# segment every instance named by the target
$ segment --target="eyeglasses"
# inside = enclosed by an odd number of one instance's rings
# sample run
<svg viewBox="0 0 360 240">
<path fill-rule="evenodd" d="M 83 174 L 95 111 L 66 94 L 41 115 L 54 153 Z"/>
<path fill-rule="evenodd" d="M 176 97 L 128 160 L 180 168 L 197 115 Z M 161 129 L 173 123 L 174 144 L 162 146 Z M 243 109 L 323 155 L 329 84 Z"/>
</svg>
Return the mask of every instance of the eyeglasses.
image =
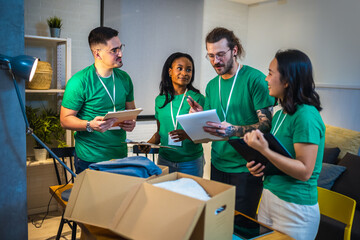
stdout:
<svg viewBox="0 0 360 240">
<path fill-rule="evenodd" d="M 110 53 L 114 55 L 118 55 L 119 53 L 124 51 L 125 45 L 126 44 L 123 44 L 119 47 L 117 47 L 110 50 L 98 49 L 96 49 L 100 51 L 102 50 Z"/>
<path fill-rule="evenodd" d="M 224 52 L 220 52 L 216 54 L 206 54 L 205 58 L 210 61 L 214 61 L 216 57 L 218 60 L 222 60 L 225 56 L 227 52 L 231 50 L 230 47 L 228 50 Z"/>
</svg>

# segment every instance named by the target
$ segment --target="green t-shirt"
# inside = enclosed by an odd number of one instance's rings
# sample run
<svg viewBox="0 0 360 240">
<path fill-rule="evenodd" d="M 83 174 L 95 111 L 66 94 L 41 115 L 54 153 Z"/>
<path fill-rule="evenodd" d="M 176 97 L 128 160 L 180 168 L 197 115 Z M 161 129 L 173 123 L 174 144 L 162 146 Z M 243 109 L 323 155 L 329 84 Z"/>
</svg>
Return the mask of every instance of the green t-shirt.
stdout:
<svg viewBox="0 0 360 240">
<path fill-rule="evenodd" d="M 287 114 L 283 122 L 282 121 L 285 115 L 280 109 L 273 117 L 271 132 L 275 132 L 277 128 L 276 137 L 295 159 L 296 157 L 294 147 L 294 143 L 310 143 L 318 145 L 318 151 L 314 170 L 310 179 L 304 182 L 291 177 L 287 175 L 270 175 L 265 177 L 264 183 L 264 187 L 284 201 L 305 205 L 313 205 L 317 203 L 317 182 L 322 165 L 325 137 L 325 126 L 318 110 L 314 106 L 306 105 L 299 105 L 296 112 L 292 115 Z"/>
<path fill-rule="evenodd" d="M 256 112 L 257 110 L 269 107 L 274 105 L 275 101 L 273 97 L 269 96 L 268 86 L 265 80 L 265 75 L 258 70 L 248 66 L 243 65 L 238 74 L 237 78 L 230 101 L 226 121 L 234 125 L 250 125 L 259 122 Z M 224 172 L 233 173 L 248 172 L 246 166 L 246 162 L 240 154 L 226 141 L 212 141 L 211 160 L 213 165 L 219 170 Z M 209 82 L 206 88 L 205 110 L 216 109 L 218 115 L 221 121 L 224 121 L 225 119 L 220 103 L 219 90 L 219 75 Z M 225 111 L 232 86 L 235 76 L 229 79 L 221 79 L 221 103 L 224 110 Z"/>
<path fill-rule="evenodd" d="M 91 120 L 98 116 L 103 116 L 110 111 L 114 111 L 114 106 L 107 92 L 100 81 L 96 73 L 94 65 L 91 65 L 75 74 L 67 83 L 62 103 L 63 107 L 77 111 L 77 117 L 83 120 Z M 127 146 L 123 143 L 126 138 L 126 132 L 121 129 L 119 130 L 109 130 L 103 133 L 95 131 L 91 133 L 84 131 L 77 131 L 74 136 L 76 141 L 75 146 L 77 156 L 84 161 L 93 162 L 98 162 L 118 158 L 122 158 L 127 156 Z M 134 100 L 133 87 L 132 81 L 127 73 L 119 69 L 113 69 L 115 84 L 115 97 L 116 111 L 125 110 L 125 102 L 130 102 Z M 114 86 L 112 75 L 108 78 L 101 78 L 110 94 L 112 98 Z"/>
<path fill-rule="evenodd" d="M 182 95 L 175 95 L 173 100 L 169 103 L 163 108 L 159 107 L 162 107 L 165 101 L 165 95 L 160 95 L 156 97 L 155 104 L 155 117 L 160 123 L 160 127 L 159 132 L 161 145 L 168 146 L 168 133 L 174 130 L 174 126 L 171 117 L 171 103 L 173 106 L 173 115 L 175 123 L 176 121 L 176 115 L 183 97 L 183 93 Z M 170 146 L 176 149 L 159 148 L 159 154 L 166 159 L 173 162 L 184 162 L 193 160 L 200 157 L 203 153 L 202 144 L 196 144 L 187 139 L 182 142 L 182 146 Z M 186 95 L 190 96 L 203 107 L 205 99 L 202 94 L 189 90 Z M 190 107 L 185 97 L 182 107 L 181 107 L 179 115 L 188 114 L 190 109 Z M 176 129 L 183 129 L 179 122 Z"/>
</svg>

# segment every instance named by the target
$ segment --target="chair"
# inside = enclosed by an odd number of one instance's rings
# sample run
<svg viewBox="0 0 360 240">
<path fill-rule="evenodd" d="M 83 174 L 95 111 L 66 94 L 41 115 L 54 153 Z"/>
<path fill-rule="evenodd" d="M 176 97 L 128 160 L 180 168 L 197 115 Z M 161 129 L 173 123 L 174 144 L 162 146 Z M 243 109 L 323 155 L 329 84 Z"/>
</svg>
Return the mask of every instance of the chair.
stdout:
<svg viewBox="0 0 360 240">
<path fill-rule="evenodd" d="M 52 148 L 51 150 L 66 164 L 68 159 L 69 160 L 70 168 L 74 173 L 74 164 L 75 148 L 73 147 L 66 147 L 64 148 Z M 60 239 L 62 233 L 63 227 L 65 223 L 68 224 L 72 232 L 72 236 L 71 239 L 74 240 L 76 239 L 77 225 L 77 223 L 73 221 L 69 221 L 65 219 L 64 220 L 65 205 L 60 202 L 59 202 L 62 207 L 63 207 L 63 211 L 61 219 L 56 238 L 56 240 Z M 73 176 L 68 174 L 66 169 L 63 166 L 64 177 L 64 181 L 63 183 L 59 173 L 59 171 L 57 161 L 55 158 L 53 158 L 54 166 L 57 178 L 59 185 L 61 185 L 66 184 L 70 179 L 73 184 L 74 182 L 74 178 Z M 62 201 L 61 198 L 60 201 Z"/>
<path fill-rule="evenodd" d="M 66 164 L 67 162 L 67 158 L 68 160 L 69 158 L 70 168 L 74 173 L 74 163 L 75 149 L 74 147 L 66 147 L 62 148 L 52 148 L 51 151 L 52 151 Z M 59 185 L 64 184 L 69 181 L 67 171 L 64 166 L 63 169 L 63 170 L 65 182 L 63 183 L 62 183 L 59 172 L 57 161 L 54 157 L 52 157 L 54 164 L 55 171 Z M 71 178 L 72 183 L 74 183 L 74 179 L 72 175 Z"/>
<path fill-rule="evenodd" d="M 329 217 L 345 224 L 346 226 L 344 232 L 344 240 L 350 240 L 352 225 L 355 211 L 356 201 L 353 199 L 346 196 L 333 191 L 318 187 L 318 202 L 321 214 L 325 216 Z"/>
<path fill-rule="evenodd" d="M 146 156 L 148 159 L 148 154 L 151 154 L 152 156 L 152 161 L 155 162 L 155 155 L 159 153 L 159 148 L 151 148 L 150 152 L 148 153 L 144 153 L 140 150 L 138 145 L 134 145 L 133 148 L 133 153 L 135 153 L 138 157 L 140 153 L 141 154 L 145 154 L 145 158 Z"/>
<path fill-rule="evenodd" d="M 256 213 L 256 217 L 258 214 L 258 213 L 260 205 L 262 198 L 262 194 L 261 194 L 257 208 Z"/>
</svg>

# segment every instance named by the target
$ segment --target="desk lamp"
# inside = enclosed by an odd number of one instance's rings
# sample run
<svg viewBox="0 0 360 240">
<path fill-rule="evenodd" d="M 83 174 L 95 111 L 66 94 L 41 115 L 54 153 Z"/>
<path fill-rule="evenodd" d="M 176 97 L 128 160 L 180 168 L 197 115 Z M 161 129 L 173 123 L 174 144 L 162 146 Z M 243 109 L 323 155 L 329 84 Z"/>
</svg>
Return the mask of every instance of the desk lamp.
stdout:
<svg viewBox="0 0 360 240">
<path fill-rule="evenodd" d="M 15 80 L 15 75 L 27 81 L 31 81 L 35 73 L 36 68 L 38 63 L 38 58 L 30 56 L 24 55 L 20 55 L 16 57 L 10 57 L 0 54 L 0 65 L 1 69 L 8 70 L 13 80 L 14 85 L 16 90 L 17 96 L 22 112 L 26 127 L 26 135 L 32 135 L 36 141 L 50 153 L 64 168 L 70 172 L 73 177 L 76 177 L 76 174 L 63 162 L 34 134 L 32 129 L 30 128 L 29 123 L 26 116 L 25 110 L 16 79 Z"/>
</svg>

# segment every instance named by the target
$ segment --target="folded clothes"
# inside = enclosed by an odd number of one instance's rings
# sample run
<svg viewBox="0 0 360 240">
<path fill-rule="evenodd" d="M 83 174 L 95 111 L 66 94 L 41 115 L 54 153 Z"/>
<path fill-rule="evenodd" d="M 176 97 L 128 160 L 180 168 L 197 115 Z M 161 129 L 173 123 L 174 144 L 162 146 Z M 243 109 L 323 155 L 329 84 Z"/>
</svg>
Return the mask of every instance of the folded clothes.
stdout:
<svg viewBox="0 0 360 240">
<path fill-rule="evenodd" d="M 156 164 L 149 159 L 145 157 L 141 156 L 132 156 L 124 158 L 112 160 L 110 161 L 106 161 L 95 163 L 89 165 L 89 169 L 108 172 L 126 175 L 139 177 L 143 178 L 147 178 L 153 175 L 159 175 L 163 172 Z"/>
<path fill-rule="evenodd" d="M 180 179 L 153 184 L 155 186 L 159 187 L 175 192 L 191 197 L 201 200 L 206 201 L 210 199 L 211 198 L 203 188 L 195 180 L 188 178 L 180 178 Z"/>
</svg>

